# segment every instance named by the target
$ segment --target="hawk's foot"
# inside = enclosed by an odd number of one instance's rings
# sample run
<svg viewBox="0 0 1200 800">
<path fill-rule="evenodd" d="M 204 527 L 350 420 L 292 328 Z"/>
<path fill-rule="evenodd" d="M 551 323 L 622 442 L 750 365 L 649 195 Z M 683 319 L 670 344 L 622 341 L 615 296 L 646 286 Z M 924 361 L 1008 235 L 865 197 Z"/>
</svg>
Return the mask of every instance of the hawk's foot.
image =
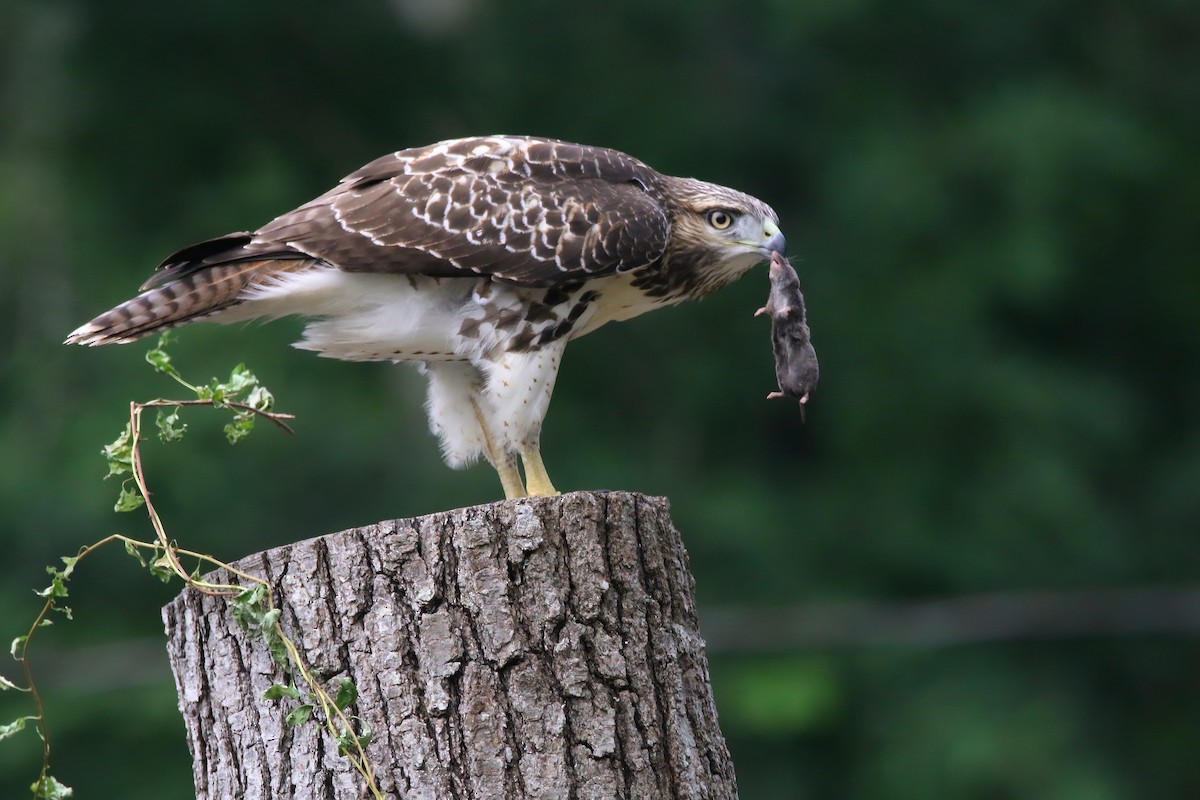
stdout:
<svg viewBox="0 0 1200 800">
<path fill-rule="evenodd" d="M 531 450 L 522 452 L 522 459 L 524 466 L 529 496 L 556 496 L 560 494 L 555 488 L 550 480 L 538 449 Z"/>
<path fill-rule="evenodd" d="M 513 499 L 528 496 L 527 492 L 518 469 L 515 455 L 511 452 L 498 447 L 488 428 L 487 422 L 477 403 L 473 398 L 471 404 L 477 421 L 484 436 L 487 459 L 497 471 L 506 499 Z"/>
<path fill-rule="evenodd" d="M 495 466 L 504 490 L 505 499 L 514 499 L 529 496 L 523 483 L 514 458 L 511 462 L 504 462 Z"/>
</svg>

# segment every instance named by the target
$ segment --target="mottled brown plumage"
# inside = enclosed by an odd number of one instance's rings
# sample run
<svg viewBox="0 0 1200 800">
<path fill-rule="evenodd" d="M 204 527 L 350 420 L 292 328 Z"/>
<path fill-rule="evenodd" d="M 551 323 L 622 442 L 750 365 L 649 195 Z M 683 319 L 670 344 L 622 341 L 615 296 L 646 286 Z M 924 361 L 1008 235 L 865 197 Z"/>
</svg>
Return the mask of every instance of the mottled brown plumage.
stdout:
<svg viewBox="0 0 1200 800">
<path fill-rule="evenodd" d="M 234 233 L 182 249 L 166 259 L 137 296 L 77 329 L 66 341 L 81 344 L 121 343 L 199 319 L 227 322 L 295 314 L 315 317 L 299 346 L 341 359 L 415 361 L 431 372 L 430 419 L 452 465 L 464 464 L 482 451 L 501 472 L 507 494 L 518 493 L 520 480 L 505 472 L 520 452 L 529 472 L 564 342 L 607 323 L 708 294 L 784 245 L 774 212 L 766 204 L 740 192 L 693 179 L 665 176 L 620 151 L 537 138 L 492 136 L 453 140 L 385 155 L 350 175 L 325 194 L 251 232 Z M 552 489 L 544 476 L 533 475 L 542 490 Z M 454 414 L 438 414 L 458 401 Z"/>
</svg>

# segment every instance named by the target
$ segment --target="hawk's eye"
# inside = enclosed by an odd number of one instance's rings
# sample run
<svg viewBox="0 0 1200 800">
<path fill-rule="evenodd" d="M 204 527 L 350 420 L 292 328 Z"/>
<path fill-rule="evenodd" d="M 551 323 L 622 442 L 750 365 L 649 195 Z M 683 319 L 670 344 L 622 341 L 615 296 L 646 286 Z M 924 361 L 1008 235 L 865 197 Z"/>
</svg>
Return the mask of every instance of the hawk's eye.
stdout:
<svg viewBox="0 0 1200 800">
<path fill-rule="evenodd" d="M 712 209 L 707 214 L 707 222 L 714 228 L 718 230 L 724 230 L 730 227 L 734 220 L 734 216 L 732 212 L 722 209 Z"/>
</svg>

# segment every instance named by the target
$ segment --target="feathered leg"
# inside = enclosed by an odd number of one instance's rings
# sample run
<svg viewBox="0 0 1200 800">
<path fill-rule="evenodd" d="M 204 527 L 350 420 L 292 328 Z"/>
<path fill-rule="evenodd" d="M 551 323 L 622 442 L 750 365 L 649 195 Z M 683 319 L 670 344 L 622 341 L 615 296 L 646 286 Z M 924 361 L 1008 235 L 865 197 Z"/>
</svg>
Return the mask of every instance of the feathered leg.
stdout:
<svg viewBox="0 0 1200 800">
<path fill-rule="evenodd" d="M 488 410 L 480 401 L 485 378 L 475 366 L 462 362 L 431 362 L 421 366 L 430 381 L 426 407 L 431 431 L 439 438 L 444 459 L 451 468 L 462 469 L 482 455 L 496 468 L 507 499 L 526 496 L 526 491 L 517 467 L 516 455 L 490 423 Z"/>
<path fill-rule="evenodd" d="M 485 440 L 486 446 L 485 456 L 498 473 L 506 499 L 511 499 L 529 496 L 517 467 L 517 460 L 515 454 L 505 448 L 489 433 L 488 424 L 477 400 L 472 399 L 471 404 Z"/>
<path fill-rule="evenodd" d="M 543 420 L 548 409 L 555 383 L 565 342 L 559 341 L 534 351 L 504 354 L 499 360 L 487 364 L 486 383 L 482 396 L 492 413 L 490 418 L 500 423 L 491 427 L 500 432 L 503 442 L 497 442 L 506 453 L 519 452 L 525 471 L 525 483 L 530 496 L 553 496 L 559 494 L 550 480 L 540 454 L 540 437 Z"/>
</svg>

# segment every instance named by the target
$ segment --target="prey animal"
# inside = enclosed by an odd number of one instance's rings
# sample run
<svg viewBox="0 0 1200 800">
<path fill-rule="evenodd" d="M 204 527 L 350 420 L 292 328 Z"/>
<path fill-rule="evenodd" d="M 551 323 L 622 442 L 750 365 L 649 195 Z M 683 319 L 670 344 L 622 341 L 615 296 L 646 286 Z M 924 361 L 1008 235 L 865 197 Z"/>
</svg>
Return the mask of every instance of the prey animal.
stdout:
<svg viewBox="0 0 1200 800">
<path fill-rule="evenodd" d="M 802 421 L 806 405 L 819 379 L 819 367 L 806 316 L 806 308 L 798 275 L 787 259 L 778 251 L 772 254 L 769 268 L 770 290 L 767 303 L 755 312 L 755 316 L 769 314 L 772 325 L 772 343 L 779 389 L 768 394 L 768 399 L 788 397 L 799 399 Z"/>
<path fill-rule="evenodd" d="M 166 259 L 135 296 L 76 329 L 66 342 L 88 346 L 130 342 L 152 333 L 202 320 L 225 323 L 297 315 L 311 319 L 297 347 L 342 360 L 415 363 L 428 378 L 427 417 L 450 467 L 460 468 L 483 456 L 496 468 L 506 497 L 557 494 L 540 456 L 542 429 L 566 344 L 608 323 L 709 295 L 785 247 L 777 216 L 767 204 L 745 193 L 699 180 L 665 175 L 617 150 L 525 136 L 488 136 L 450 140 L 387 154 L 344 178 L 328 192 L 252 231 L 240 231 L 183 248 Z"/>
</svg>

